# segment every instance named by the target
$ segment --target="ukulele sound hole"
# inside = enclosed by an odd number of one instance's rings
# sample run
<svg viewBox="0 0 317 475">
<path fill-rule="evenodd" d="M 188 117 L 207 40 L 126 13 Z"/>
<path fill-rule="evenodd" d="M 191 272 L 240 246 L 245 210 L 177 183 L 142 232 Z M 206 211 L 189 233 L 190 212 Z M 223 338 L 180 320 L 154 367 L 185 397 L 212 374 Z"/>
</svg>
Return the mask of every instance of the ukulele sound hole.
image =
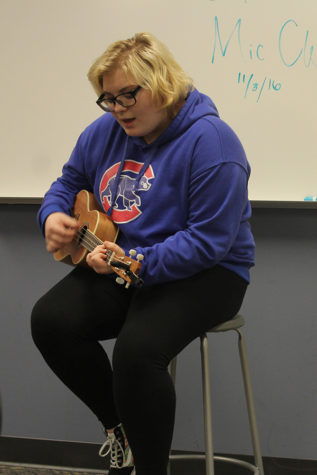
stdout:
<svg viewBox="0 0 317 475">
<path fill-rule="evenodd" d="M 88 227 L 89 226 L 85 225 L 79 230 L 78 237 L 78 245 L 81 245 L 83 239 L 84 239 L 86 232 L 88 228 Z"/>
</svg>

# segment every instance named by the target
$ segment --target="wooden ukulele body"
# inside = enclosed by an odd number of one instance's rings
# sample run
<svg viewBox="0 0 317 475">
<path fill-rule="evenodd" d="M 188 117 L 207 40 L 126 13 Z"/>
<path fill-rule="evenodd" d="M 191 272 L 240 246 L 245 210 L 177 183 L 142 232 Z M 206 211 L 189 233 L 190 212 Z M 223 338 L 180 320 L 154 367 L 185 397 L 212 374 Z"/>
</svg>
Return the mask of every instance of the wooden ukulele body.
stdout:
<svg viewBox="0 0 317 475">
<path fill-rule="evenodd" d="M 73 211 L 72 215 L 78 222 L 80 226 L 79 235 L 70 243 L 60 250 L 56 251 L 54 254 L 54 259 L 72 265 L 79 265 L 77 264 L 87 265 L 85 260 L 88 249 L 81 245 L 81 240 L 80 236 L 85 234 L 85 229 L 87 229 L 102 241 L 108 241 L 115 242 L 118 234 L 118 228 L 114 222 L 104 213 L 93 194 L 85 190 L 81 190 L 78 194 L 74 203 Z"/>
</svg>

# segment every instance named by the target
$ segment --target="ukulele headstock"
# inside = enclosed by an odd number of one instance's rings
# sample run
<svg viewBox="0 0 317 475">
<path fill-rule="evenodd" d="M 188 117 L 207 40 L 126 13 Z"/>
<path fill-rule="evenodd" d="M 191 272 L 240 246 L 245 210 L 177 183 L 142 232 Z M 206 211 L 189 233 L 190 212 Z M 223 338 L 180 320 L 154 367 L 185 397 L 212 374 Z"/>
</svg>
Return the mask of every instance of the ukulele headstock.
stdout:
<svg viewBox="0 0 317 475">
<path fill-rule="evenodd" d="M 138 275 L 141 269 L 144 257 L 141 253 L 136 255 L 136 251 L 133 249 L 129 251 L 129 256 L 119 256 L 111 253 L 107 260 L 108 265 L 112 266 L 114 272 L 118 274 L 118 276 L 116 279 L 117 283 L 121 284 L 125 284 L 126 289 L 131 285 L 138 287 L 140 287 L 143 285 L 143 281 Z M 135 259 L 131 256 L 136 256 L 136 259 Z"/>
</svg>

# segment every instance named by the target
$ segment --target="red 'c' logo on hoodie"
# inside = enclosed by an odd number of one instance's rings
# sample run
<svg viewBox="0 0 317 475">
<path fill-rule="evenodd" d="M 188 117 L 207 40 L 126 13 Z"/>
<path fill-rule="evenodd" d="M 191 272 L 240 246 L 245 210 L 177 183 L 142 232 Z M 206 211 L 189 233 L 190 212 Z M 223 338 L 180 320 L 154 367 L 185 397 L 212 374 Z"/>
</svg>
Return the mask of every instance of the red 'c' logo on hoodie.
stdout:
<svg viewBox="0 0 317 475">
<path fill-rule="evenodd" d="M 137 188 L 135 188 L 138 176 L 144 164 L 133 160 L 126 160 L 122 170 L 117 190 L 115 190 L 115 181 L 116 175 L 120 167 L 120 162 L 116 163 L 105 172 L 101 180 L 99 189 L 101 202 L 106 213 L 113 205 L 111 216 L 116 223 L 126 223 L 131 221 L 138 217 L 141 213 L 140 207 L 142 202 L 138 192 L 143 191 L 148 191 L 151 186 L 149 180 L 154 178 L 154 173 L 150 164 L 143 176 L 139 179 Z"/>
</svg>

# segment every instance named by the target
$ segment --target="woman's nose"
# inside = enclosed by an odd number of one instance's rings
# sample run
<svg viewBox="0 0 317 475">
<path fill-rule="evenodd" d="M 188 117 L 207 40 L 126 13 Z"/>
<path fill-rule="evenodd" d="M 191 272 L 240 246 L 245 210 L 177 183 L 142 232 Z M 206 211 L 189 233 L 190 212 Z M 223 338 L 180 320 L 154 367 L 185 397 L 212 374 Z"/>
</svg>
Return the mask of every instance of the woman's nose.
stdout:
<svg viewBox="0 0 317 475">
<path fill-rule="evenodd" d="M 117 102 L 115 102 L 113 106 L 113 108 L 112 112 L 121 112 L 126 110 L 127 108 L 124 106 L 123 106 Z"/>
</svg>

